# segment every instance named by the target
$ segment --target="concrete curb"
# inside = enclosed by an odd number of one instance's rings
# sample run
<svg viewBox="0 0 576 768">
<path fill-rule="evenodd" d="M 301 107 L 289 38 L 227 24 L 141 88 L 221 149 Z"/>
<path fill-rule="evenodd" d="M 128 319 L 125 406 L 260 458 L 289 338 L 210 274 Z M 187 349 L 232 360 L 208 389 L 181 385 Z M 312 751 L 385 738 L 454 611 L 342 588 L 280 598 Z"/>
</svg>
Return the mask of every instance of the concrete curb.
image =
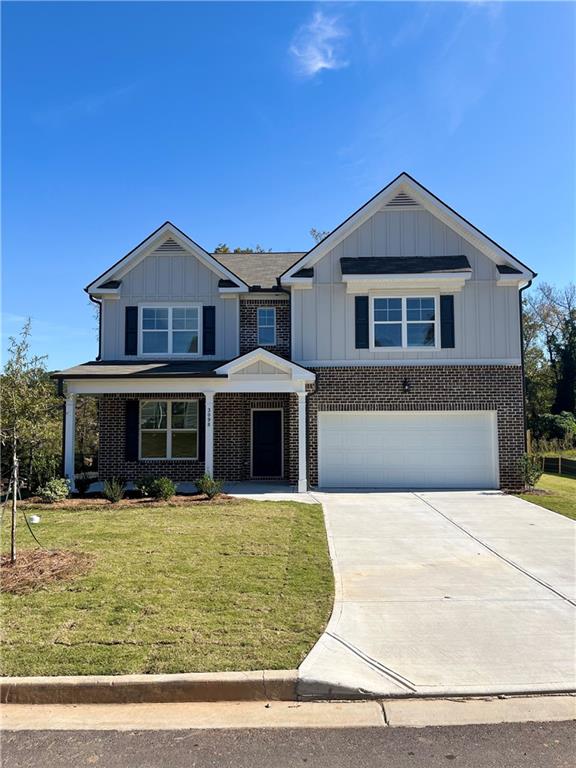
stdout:
<svg viewBox="0 0 576 768">
<path fill-rule="evenodd" d="M 164 675 L 79 676 L 39 677 L 0 677 L 0 702 L 6 704 L 97 704 L 250 701 L 295 701 L 297 697 L 296 686 L 298 674 L 296 670 L 263 670 L 243 672 L 170 674 Z"/>
</svg>

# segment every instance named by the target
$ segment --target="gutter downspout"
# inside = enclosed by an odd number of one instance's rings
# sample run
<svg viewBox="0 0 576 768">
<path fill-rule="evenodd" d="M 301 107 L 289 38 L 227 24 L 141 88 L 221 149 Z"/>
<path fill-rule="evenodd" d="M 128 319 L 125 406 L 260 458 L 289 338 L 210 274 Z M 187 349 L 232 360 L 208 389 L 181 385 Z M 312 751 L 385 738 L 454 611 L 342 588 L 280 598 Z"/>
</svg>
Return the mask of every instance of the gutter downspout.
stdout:
<svg viewBox="0 0 576 768">
<path fill-rule="evenodd" d="M 98 355 L 96 359 L 97 361 L 101 361 L 102 343 L 102 301 L 96 298 L 90 294 L 88 294 L 90 301 L 98 306 Z"/>
<path fill-rule="evenodd" d="M 533 280 L 538 276 L 535 272 L 533 278 L 524 286 L 519 291 L 519 308 L 520 330 L 521 352 L 521 368 L 522 382 L 523 404 L 523 410 L 524 432 L 523 440 L 524 446 L 524 452 L 527 452 L 527 431 L 528 427 L 527 423 L 526 402 L 527 404 L 526 389 L 525 364 L 524 343 L 523 320 L 523 312 L 522 295 L 523 291 L 531 287 Z"/>
</svg>

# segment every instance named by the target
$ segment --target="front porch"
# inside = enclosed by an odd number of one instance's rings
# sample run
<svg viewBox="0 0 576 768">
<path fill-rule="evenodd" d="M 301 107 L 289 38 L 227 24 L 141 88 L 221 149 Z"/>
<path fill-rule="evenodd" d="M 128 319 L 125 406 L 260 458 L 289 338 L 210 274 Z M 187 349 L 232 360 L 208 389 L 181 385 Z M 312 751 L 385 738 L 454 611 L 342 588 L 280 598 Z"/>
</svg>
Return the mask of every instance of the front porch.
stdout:
<svg viewBox="0 0 576 768">
<path fill-rule="evenodd" d="M 260 348 L 231 362 L 198 374 L 180 368 L 177 374 L 168 362 L 154 367 L 146 363 L 145 371 L 125 372 L 121 364 L 94 364 L 62 373 L 66 401 L 65 414 L 64 471 L 74 489 L 75 425 L 76 401 L 79 394 L 99 397 L 99 481 L 118 476 L 131 483 L 147 476 L 168 476 L 184 488 L 205 473 L 228 482 L 270 482 L 293 486 L 300 494 L 308 490 L 306 410 L 307 389 L 315 380 L 315 374 Z"/>
</svg>

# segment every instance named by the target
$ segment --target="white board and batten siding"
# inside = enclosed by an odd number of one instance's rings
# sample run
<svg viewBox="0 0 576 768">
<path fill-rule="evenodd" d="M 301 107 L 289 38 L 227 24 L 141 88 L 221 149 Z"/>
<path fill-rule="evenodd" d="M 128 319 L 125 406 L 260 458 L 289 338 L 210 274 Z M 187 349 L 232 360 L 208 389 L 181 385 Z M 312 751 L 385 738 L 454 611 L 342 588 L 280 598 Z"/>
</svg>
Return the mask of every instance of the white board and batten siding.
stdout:
<svg viewBox="0 0 576 768">
<path fill-rule="evenodd" d="M 519 300 L 517 287 L 496 286 L 497 268 L 491 260 L 427 211 L 421 209 L 409 210 L 380 211 L 354 231 L 314 266 L 314 281 L 311 289 L 293 291 L 293 359 L 305 365 L 307 361 L 383 361 L 432 359 L 437 360 L 486 360 L 520 362 Z M 472 268 L 472 276 L 454 298 L 456 345 L 454 349 L 423 350 L 375 349 L 355 349 L 354 296 L 346 293 L 340 270 L 340 257 L 380 257 L 441 256 L 466 254 Z M 402 295 L 403 291 L 386 290 L 385 295 Z"/>
<path fill-rule="evenodd" d="M 417 488 L 482 489 L 498 488 L 499 484 L 496 412 L 487 411 L 350 412 L 319 412 L 318 417 L 318 448 L 319 486 L 326 488 L 380 488 L 413 489 Z"/>
<path fill-rule="evenodd" d="M 219 360 L 230 359 L 238 355 L 239 321 L 238 297 L 224 299 L 218 291 L 219 276 L 200 262 L 194 255 L 176 245 L 172 248 L 160 247 L 151 253 L 127 273 L 122 279 L 120 298 L 103 299 L 102 328 L 102 358 L 109 360 L 120 360 L 125 358 L 125 306 L 141 305 L 147 302 L 156 303 L 197 303 L 216 306 L 216 353 L 214 358 Z"/>
</svg>

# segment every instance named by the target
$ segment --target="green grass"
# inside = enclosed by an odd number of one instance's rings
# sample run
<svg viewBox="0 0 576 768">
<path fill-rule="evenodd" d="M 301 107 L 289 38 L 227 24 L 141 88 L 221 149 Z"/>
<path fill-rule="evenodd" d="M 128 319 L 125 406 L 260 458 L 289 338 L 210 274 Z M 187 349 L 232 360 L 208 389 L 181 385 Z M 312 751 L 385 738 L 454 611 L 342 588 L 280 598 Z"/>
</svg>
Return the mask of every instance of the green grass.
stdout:
<svg viewBox="0 0 576 768">
<path fill-rule="evenodd" d="M 539 489 L 550 491 L 550 495 L 522 494 L 520 497 L 526 500 L 568 517 L 576 521 L 576 480 L 569 477 L 550 474 L 544 474 L 536 487 Z"/>
<path fill-rule="evenodd" d="M 316 641 L 327 622 L 332 606 L 333 584 L 321 506 L 294 503 L 237 501 L 185 506 L 141 507 L 59 510 L 42 507 L 35 510 L 43 519 L 34 529 L 44 546 L 96 554 L 96 562 L 89 573 L 69 582 L 55 582 L 27 595 L 2 594 L 2 675 L 165 673 L 296 667 Z M 20 548 L 34 544 L 24 526 L 20 525 Z"/>
</svg>

